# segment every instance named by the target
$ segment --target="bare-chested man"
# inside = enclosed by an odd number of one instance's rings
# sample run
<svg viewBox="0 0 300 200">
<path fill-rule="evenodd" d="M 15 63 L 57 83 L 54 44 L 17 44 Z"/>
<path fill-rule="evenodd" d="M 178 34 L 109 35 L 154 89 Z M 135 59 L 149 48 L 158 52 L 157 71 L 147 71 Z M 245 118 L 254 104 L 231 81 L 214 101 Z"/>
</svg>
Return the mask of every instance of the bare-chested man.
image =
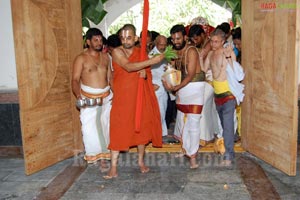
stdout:
<svg viewBox="0 0 300 200">
<path fill-rule="evenodd" d="M 200 145 L 204 147 L 207 143 L 215 138 L 215 134 L 220 134 L 222 130 L 220 126 L 221 126 L 219 122 L 219 118 L 214 101 L 214 90 L 212 86 L 212 73 L 209 69 L 206 73 L 206 79 L 204 91 L 204 104 L 202 112 L 202 117 L 200 120 Z M 190 27 L 189 32 L 189 38 L 197 48 L 202 54 L 207 53 L 203 56 L 205 57 L 210 50 L 210 42 L 200 24 L 195 24 Z"/>
<path fill-rule="evenodd" d="M 208 40 L 204 31 L 200 24 L 195 24 L 190 27 L 188 36 L 193 45 L 197 47 L 199 49 L 203 49 L 206 44 Z"/>
<path fill-rule="evenodd" d="M 85 99 L 87 105 L 80 108 L 80 117 L 82 128 L 83 141 L 85 149 L 85 160 L 89 163 L 93 163 L 100 159 L 110 159 L 110 154 L 107 148 L 109 141 L 109 118 L 111 106 L 110 100 L 112 97 L 110 90 L 109 82 L 111 77 L 110 60 L 107 54 L 102 52 L 103 44 L 103 34 L 98 28 L 90 28 L 86 34 L 86 42 L 89 48 L 76 57 L 73 64 L 72 83 L 72 90 L 77 99 Z M 87 103 L 95 104 L 94 106 Z"/>
<path fill-rule="evenodd" d="M 212 32 L 210 41 L 212 50 L 208 54 L 206 58 L 204 63 L 202 54 L 200 54 L 200 60 L 201 64 L 206 69 L 211 68 L 213 76 L 213 82 L 215 97 L 215 101 L 217 109 L 221 122 L 223 130 L 223 134 L 225 145 L 226 152 L 225 150 L 223 165 L 227 166 L 231 165 L 234 158 L 234 112 L 236 104 L 238 104 L 242 101 L 244 96 L 243 92 L 244 86 L 243 84 L 239 83 L 244 77 L 243 71 L 241 67 L 236 61 L 235 55 L 231 46 L 224 48 L 223 47 L 225 40 L 225 34 L 221 29 L 217 29 Z"/>
<path fill-rule="evenodd" d="M 187 36 L 183 25 L 176 25 L 171 28 L 170 32 L 174 49 L 177 51 L 178 58 L 175 63 L 177 69 L 181 70 L 182 76 L 182 80 L 180 84 L 174 87 L 171 87 L 164 82 L 165 87 L 169 90 L 176 92 L 176 97 L 177 115 L 174 133 L 175 136 L 181 141 L 183 154 L 180 155 L 186 155 L 190 160 L 190 169 L 198 168 L 196 157 L 198 154 L 200 135 L 200 122 L 204 99 L 204 88 L 205 74 L 200 67 L 199 54 L 196 48 L 187 44 Z"/>
</svg>

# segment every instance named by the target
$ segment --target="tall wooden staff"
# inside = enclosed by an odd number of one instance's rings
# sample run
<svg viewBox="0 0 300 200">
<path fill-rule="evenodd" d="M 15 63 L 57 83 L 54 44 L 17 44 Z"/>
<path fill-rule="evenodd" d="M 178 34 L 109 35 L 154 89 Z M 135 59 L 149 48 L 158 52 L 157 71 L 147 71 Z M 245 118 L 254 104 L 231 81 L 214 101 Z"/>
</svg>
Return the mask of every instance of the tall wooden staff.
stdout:
<svg viewBox="0 0 300 200">
<path fill-rule="evenodd" d="M 148 25 L 149 15 L 149 2 L 148 0 L 144 0 L 143 22 L 142 31 L 141 50 L 141 54 L 140 61 L 146 60 L 147 58 L 146 46 L 147 40 Z M 135 130 L 137 133 L 140 132 L 141 120 L 142 107 L 143 97 L 144 80 L 143 78 L 139 78 L 137 96 L 136 112 L 135 125 Z"/>
</svg>

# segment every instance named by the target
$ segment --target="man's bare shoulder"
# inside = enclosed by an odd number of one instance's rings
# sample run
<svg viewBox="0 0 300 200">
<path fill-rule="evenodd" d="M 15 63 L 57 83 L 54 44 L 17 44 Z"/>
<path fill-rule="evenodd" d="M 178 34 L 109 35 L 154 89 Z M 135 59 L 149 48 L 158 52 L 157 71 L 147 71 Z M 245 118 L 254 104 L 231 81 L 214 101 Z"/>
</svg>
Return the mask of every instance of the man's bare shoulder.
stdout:
<svg viewBox="0 0 300 200">
<path fill-rule="evenodd" d="M 85 62 L 86 62 L 86 56 L 84 52 L 83 52 L 79 54 L 75 57 L 73 64 L 73 67 L 76 68 L 83 67 Z"/>
<path fill-rule="evenodd" d="M 84 61 L 84 60 L 86 57 L 87 56 L 85 52 L 82 52 L 76 56 L 74 60 L 77 61 Z"/>
<path fill-rule="evenodd" d="M 198 51 L 198 49 L 193 45 L 189 45 L 191 44 L 187 45 L 186 50 L 189 51 Z"/>
<path fill-rule="evenodd" d="M 210 59 L 212 57 L 213 53 L 212 49 L 211 51 L 209 51 L 207 55 L 207 59 Z"/>
<path fill-rule="evenodd" d="M 112 50 L 112 53 L 115 53 L 113 52 L 118 53 L 123 52 L 123 47 L 120 46 L 115 48 Z"/>
<path fill-rule="evenodd" d="M 106 60 L 107 59 L 109 59 L 108 53 L 105 52 L 101 52 L 101 56 Z"/>
<path fill-rule="evenodd" d="M 120 57 L 126 56 L 125 52 L 123 51 L 125 51 L 121 45 L 120 47 L 118 47 L 114 49 L 113 49 L 112 53 L 112 57 L 117 57 L 115 58 Z"/>
<path fill-rule="evenodd" d="M 191 46 L 188 46 L 187 50 L 189 55 L 190 54 L 197 54 L 198 56 L 199 52 L 197 48 L 198 47 L 196 47 L 192 45 L 190 45 Z"/>
</svg>

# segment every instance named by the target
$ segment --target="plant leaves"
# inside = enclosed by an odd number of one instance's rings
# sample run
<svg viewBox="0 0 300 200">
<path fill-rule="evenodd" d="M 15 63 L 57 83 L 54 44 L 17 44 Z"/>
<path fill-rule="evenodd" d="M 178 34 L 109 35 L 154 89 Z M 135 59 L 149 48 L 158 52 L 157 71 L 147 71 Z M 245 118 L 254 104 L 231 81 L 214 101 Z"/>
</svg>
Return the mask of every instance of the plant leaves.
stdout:
<svg viewBox="0 0 300 200">
<path fill-rule="evenodd" d="M 165 57 L 165 59 L 169 62 L 173 59 L 177 58 L 177 54 L 173 49 L 171 45 L 168 45 L 166 48 L 165 53 L 164 51 Z"/>
<path fill-rule="evenodd" d="M 100 23 L 103 18 L 104 18 L 107 13 L 105 10 L 100 11 L 102 12 L 95 11 L 88 16 L 86 17 L 93 22 L 93 23 L 97 25 L 98 24 Z"/>
<path fill-rule="evenodd" d="M 85 27 L 90 28 L 90 24 L 87 18 L 83 18 L 82 21 L 82 27 Z"/>
<path fill-rule="evenodd" d="M 101 0 L 99 0 L 97 6 L 95 8 L 96 11 L 101 12 L 103 10 L 104 10 L 103 4 Z"/>
<path fill-rule="evenodd" d="M 88 19 L 92 22 L 97 25 L 101 22 L 107 13 L 107 11 L 105 11 L 103 5 L 107 0 L 81 0 L 82 17 L 82 21 L 83 27 L 91 27 L 88 25 L 86 20 Z"/>
</svg>

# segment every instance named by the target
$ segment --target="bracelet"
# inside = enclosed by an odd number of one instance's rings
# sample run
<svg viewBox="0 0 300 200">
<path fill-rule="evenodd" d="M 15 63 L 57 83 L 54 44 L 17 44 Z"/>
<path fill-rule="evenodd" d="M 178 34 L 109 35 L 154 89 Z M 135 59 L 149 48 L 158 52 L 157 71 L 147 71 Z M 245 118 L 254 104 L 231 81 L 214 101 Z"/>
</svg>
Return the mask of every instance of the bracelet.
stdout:
<svg viewBox="0 0 300 200">
<path fill-rule="evenodd" d="M 227 59 L 231 58 L 231 56 L 226 57 L 228 56 L 224 57 Z"/>
</svg>

